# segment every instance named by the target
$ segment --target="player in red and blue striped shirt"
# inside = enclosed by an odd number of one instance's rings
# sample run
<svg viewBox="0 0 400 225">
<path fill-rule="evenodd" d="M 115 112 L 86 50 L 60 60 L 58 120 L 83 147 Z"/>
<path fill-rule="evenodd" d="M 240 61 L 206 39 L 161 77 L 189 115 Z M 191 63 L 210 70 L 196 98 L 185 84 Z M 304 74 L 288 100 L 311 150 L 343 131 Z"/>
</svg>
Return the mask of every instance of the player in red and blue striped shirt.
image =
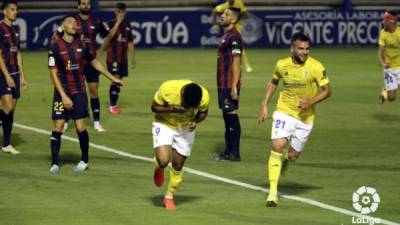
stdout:
<svg viewBox="0 0 400 225">
<path fill-rule="evenodd" d="M 235 28 L 235 24 L 240 20 L 240 9 L 234 8 L 231 7 L 225 10 L 221 17 L 220 25 L 224 27 L 224 34 L 221 40 L 218 51 L 217 76 L 219 106 L 222 111 L 225 124 L 225 151 L 214 159 L 220 161 L 227 160 L 234 161 L 240 161 L 240 141 L 241 129 L 238 115 L 241 71 L 241 61 L 243 50 L 243 41 L 239 31 Z"/>
<path fill-rule="evenodd" d="M 111 38 L 111 44 L 107 51 L 107 65 L 108 69 L 114 76 L 122 79 L 128 75 L 128 52 L 130 56 L 131 54 L 132 66 L 134 67 L 136 63 L 134 51 L 134 46 L 132 33 L 132 29 L 128 21 L 124 20 L 119 26 L 117 31 L 115 35 Z M 112 84 L 109 91 L 110 97 L 110 101 L 109 112 L 113 114 L 118 114 L 122 112 L 122 111 L 117 105 L 120 89 L 118 86 Z M 120 13 L 126 12 L 126 5 L 123 3 L 117 3 L 116 8 L 116 16 Z M 114 26 L 117 20 L 113 20 L 108 22 L 109 26 Z"/>
<path fill-rule="evenodd" d="M 4 17 L 0 24 L 0 94 L 3 107 L 0 111 L 0 118 L 2 122 L 3 132 L 3 144 L 2 151 L 13 154 L 18 154 L 19 152 L 13 148 L 10 141 L 12 128 L 13 127 L 14 113 L 16 106 L 17 100 L 20 96 L 20 86 L 24 89 L 27 88 L 27 84 L 23 69 L 22 57 L 20 51 L 20 42 L 18 29 L 11 24 L 16 20 L 18 7 L 16 1 L 5 1 L 2 6 Z"/>
<path fill-rule="evenodd" d="M 77 25 L 75 17 L 71 16 L 67 16 L 62 21 L 63 34 L 61 38 L 57 38 L 50 48 L 48 61 L 48 65 L 52 80 L 55 87 L 53 101 L 52 112 L 53 126 L 51 140 L 52 165 L 49 172 L 56 175 L 59 171 L 58 157 L 61 141 L 61 137 L 63 130 L 65 119 L 71 118 L 75 121 L 75 125 L 79 140 L 82 154 L 81 161 L 74 168 L 74 172 L 84 172 L 88 167 L 89 155 L 88 157 L 89 137 L 86 130 L 85 119 L 88 115 L 88 106 L 85 83 L 84 72 L 84 67 L 86 62 L 90 63 L 93 67 L 108 78 L 116 85 L 121 86 L 122 82 L 120 79 L 113 77 L 95 57 L 89 46 L 79 37 L 77 37 Z"/>
</svg>

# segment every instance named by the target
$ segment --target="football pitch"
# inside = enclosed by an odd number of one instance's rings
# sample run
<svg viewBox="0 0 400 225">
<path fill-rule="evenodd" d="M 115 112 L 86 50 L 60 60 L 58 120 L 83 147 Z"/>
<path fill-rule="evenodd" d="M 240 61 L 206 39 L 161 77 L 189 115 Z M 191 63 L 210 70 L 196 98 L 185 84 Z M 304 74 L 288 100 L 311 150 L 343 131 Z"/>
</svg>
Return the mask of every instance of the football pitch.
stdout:
<svg viewBox="0 0 400 225">
<path fill-rule="evenodd" d="M 265 86 L 271 76 L 276 60 L 289 55 L 288 49 L 249 49 L 248 54 L 255 71 L 251 73 L 243 73 L 240 106 L 240 115 L 242 130 L 241 148 L 242 162 L 216 162 L 211 158 L 223 150 L 224 125 L 221 113 L 217 106 L 216 85 L 216 49 L 201 49 L 179 50 L 175 49 L 137 50 L 137 67 L 130 73 L 121 92 L 119 104 L 125 112 L 120 115 L 110 115 L 107 111 L 109 81 L 102 77 L 100 83 L 100 93 L 102 125 L 108 132 L 98 134 L 91 128 L 92 120 L 88 119 L 88 129 L 91 142 L 96 145 L 90 148 L 90 170 L 82 174 L 73 174 L 72 167 L 79 161 L 80 153 L 79 146 L 73 139 L 63 140 L 60 154 L 61 174 L 51 175 L 48 171 L 50 164 L 49 134 L 43 132 L 51 130 L 51 107 L 53 88 L 47 68 L 47 52 L 23 52 L 24 66 L 29 86 L 18 103 L 12 139 L 13 146 L 22 153 L 18 155 L 0 154 L 0 225 L 55 225 L 90 224 L 121 225 L 129 224 L 164 225 L 218 225 L 222 224 L 243 225 L 261 224 L 266 225 L 354 225 L 352 216 L 343 212 L 354 211 L 352 195 L 361 186 L 373 187 L 378 191 L 381 200 L 377 211 L 369 215 L 383 219 L 380 224 L 400 224 L 400 150 L 400 102 L 378 104 L 378 95 L 383 83 L 382 71 L 377 58 L 377 48 L 331 48 L 311 50 L 311 55 L 323 63 L 331 80 L 332 96 L 318 106 L 314 129 L 304 151 L 296 163 L 291 164 L 286 176 L 281 177 L 279 190 L 285 194 L 301 198 L 306 201 L 299 201 L 292 198 L 281 198 L 277 208 L 265 208 L 266 193 L 250 187 L 268 188 L 266 165 L 271 145 L 269 140 L 272 110 L 275 106 L 276 95 L 270 107 L 269 117 L 263 125 L 257 125 L 257 118 Z M 211 101 L 208 118 L 198 126 L 193 151 L 184 166 L 206 173 L 204 177 L 187 171 L 175 198 L 178 211 L 170 212 L 161 207 L 166 185 L 160 189 L 154 186 L 152 178 L 153 165 L 146 160 L 153 157 L 151 130 L 152 114 L 150 107 L 154 93 L 162 82 L 170 79 L 190 79 L 204 85 L 211 93 Z M 242 186 L 211 179 L 209 174 L 220 180 L 224 178 L 239 182 Z M 326 209 L 311 203 L 316 200 L 338 210 Z M 65 136 L 76 138 L 72 123 Z"/>
</svg>

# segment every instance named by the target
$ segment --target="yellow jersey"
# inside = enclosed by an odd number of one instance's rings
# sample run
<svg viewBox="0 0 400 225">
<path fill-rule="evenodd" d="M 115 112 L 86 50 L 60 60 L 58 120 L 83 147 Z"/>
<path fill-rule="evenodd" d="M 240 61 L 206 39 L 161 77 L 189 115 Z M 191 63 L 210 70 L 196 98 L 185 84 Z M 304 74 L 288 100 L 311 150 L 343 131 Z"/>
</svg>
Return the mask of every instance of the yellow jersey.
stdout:
<svg viewBox="0 0 400 225">
<path fill-rule="evenodd" d="M 225 1 L 225 2 L 220 4 L 215 7 L 214 11 L 218 13 L 222 13 L 227 9 L 231 7 L 237 8 L 240 9 L 241 13 L 246 12 L 247 12 L 247 9 L 244 4 L 242 0 L 234 0 L 234 2 L 232 6 L 231 4 L 230 6 L 229 1 Z M 243 27 L 243 22 L 244 21 L 240 20 L 239 21 L 235 26 L 238 31 L 241 32 Z"/>
<path fill-rule="evenodd" d="M 303 65 L 297 64 L 294 63 L 291 57 L 290 57 L 279 60 L 276 64 L 273 74 L 272 79 L 277 80 L 283 80 L 283 89 L 280 94 L 277 104 L 277 111 L 283 112 L 300 120 L 307 124 L 313 123 L 314 119 L 315 110 L 314 106 L 304 110 L 299 108 L 299 103 L 302 98 L 307 99 L 317 95 L 319 87 L 328 84 L 329 82 L 326 72 L 322 64 L 310 56 Z"/>
<path fill-rule="evenodd" d="M 200 104 L 198 108 L 193 108 L 187 109 L 187 111 L 183 113 L 155 113 L 154 117 L 154 121 L 162 123 L 172 128 L 176 128 L 178 129 L 185 128 L 189 122 L 193 121 L 197 112 L 206 112 L 208 109 L 210 99 L 208 91 L 203 87 L 199 85 L 202 90 L 202 98 Z M 194 82 L 190 80 L 169 80 L 162 83 L 159 89 L 156 93 L 153 100 L 159 105 L 167 106 L 173 106 L 182 107 L 181 89 L 186 85 Z"/>
<path fill-rule="evenodd" d="M 380 32 L 379 40 L 378 42 L 381 47 L 384 47 L 385 52 L 384 50 L 385 63 L 389 64 L 391 68 L 395 69 L 400 68 L 400 27 L 397 27 L 395 31 L 392 33 L 388 32 L 383 29 Z"/>
</svg>

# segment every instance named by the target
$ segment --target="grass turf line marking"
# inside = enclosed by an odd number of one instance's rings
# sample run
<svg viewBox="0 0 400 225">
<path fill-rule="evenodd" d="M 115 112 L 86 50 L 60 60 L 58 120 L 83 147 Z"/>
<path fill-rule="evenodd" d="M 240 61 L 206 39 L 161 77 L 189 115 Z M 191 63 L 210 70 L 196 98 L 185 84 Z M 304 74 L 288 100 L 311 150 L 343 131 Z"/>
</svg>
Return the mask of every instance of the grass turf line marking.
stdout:
<svg viewBox="0 0 400 225">
<path fill-rule="evenodd" d="M 381 219 L 381 224 L 392 225 L 400 225 L 400 223 L 394 222 L 380 218 L 362 215 L 362 214 L 327 204 L 314 200 L 287 194 L 280 193 L 280 197 L 300 202 L 342 214 L 359 218 L 364 217 L 372 219 Z M 193 174 L 211 179 L 217 181 L 238 186 L 256 191 L 267 193 L 269 192 L 269 189 L 258 186 L 253 185 L 235 180 L 227 178 L 222 177 L 208 173 L 186 167 L 184 167 L 184 171 Z M 91 147 L 102 151 L 108 152 L 129 158 L 134 159 L 150 162 L 154 160 L 151 158 L 145 157 L 128 153 L 123 151 L 108 147 L 103 145 L 98 145 L 93 143 L 89 143 Z M 28 126 L 16 123 L 14 123 L 14 126 L 23 129 L 50 136 L 51 132 L 46 130 Z M 66 135 L 62 135 L 62 139 L 68 140 L 72 142 L 79 143 L 79 140 Z"/>
</svg>

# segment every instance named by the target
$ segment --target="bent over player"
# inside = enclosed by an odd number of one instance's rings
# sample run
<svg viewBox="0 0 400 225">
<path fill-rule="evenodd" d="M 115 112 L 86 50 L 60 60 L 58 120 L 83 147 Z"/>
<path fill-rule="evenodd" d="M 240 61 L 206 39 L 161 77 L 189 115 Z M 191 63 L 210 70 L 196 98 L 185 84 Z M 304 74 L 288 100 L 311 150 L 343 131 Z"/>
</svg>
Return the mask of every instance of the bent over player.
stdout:
<svg viewBox="0 0 400 225">
<path fill-rule="evenodd" d="M 166 194 L 163 202 L 166 209 L 171 210 L 175 210 L 176 208 L 173 196 L 182 181 L 183 173 L 182 169 L 186 159 L 191 153 L 192 147 L 195 137 L 195 129 L 197 125 L 207 117 L 209 101 L 209 95 L 207 90 L 201 86 L 189 80 L 172 80 L 162 83 L 154 98 L 151 108 L 154 113 L 154 119 L 152 131 L 153 137 L 154 155 L 155 153 L 154 163 L 155 167 L 154 172 L 154 184 L 159 187 L 163 185 L 164 177 L 164 169 L 168 164 L 172 157 L 172 167 L 169 173 L 170 177 Z"/>
</svg>

